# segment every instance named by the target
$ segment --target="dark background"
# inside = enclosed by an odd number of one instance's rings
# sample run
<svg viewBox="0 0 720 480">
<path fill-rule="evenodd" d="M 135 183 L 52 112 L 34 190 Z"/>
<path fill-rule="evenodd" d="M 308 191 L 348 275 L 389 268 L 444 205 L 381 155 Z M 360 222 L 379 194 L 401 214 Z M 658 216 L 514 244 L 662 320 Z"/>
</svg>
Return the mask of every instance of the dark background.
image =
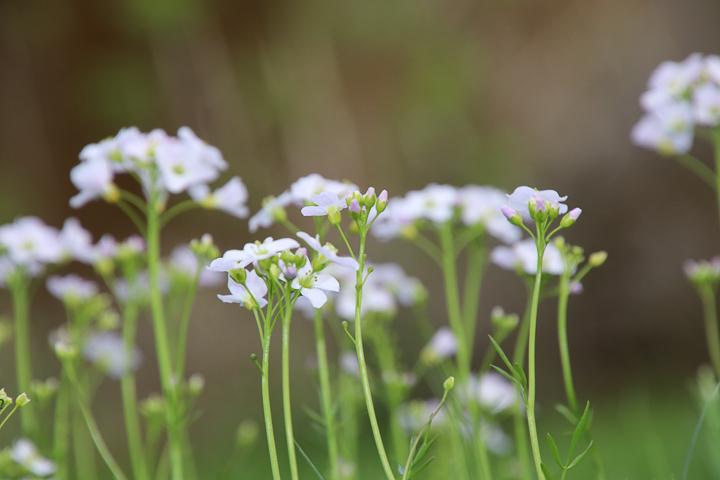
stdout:
<svg viewBox="0 0 720 480">
<path fill-rule="evenodd" d="M 640 115 L 638 99 L 653 68 L 664 59 L 680 60 L 692 52 L 718 53 L 720 3 L 711 0 L 423 1 L 416 0 L 345 2 L 313 0 L 303 2 L 164 0 L 160 1 L 0 1 L 0 223 L 21 215 L 37 215 L 56 226 L 72 214 L 95 233 L 130 234 L 129 221 L 100 201 L 74 213 L 66 203 L 74 191 L 67 175 L 82 147 L 134 124 L 143 129 L 191 126 L 201 137 L 222 150 L 231 167 L 248 184 L 252 212 L 267 194 L 278 193 L 297 177 L 311 172 L 403 193 L 431 182 L 493 184 L 509 190 L 519 184 L 558 189 L 585 212 L 567 238 L 589 250 L 607 249 L 610 261 L 587 279 L 585 293 L 571 301 L 570 338 L 579 388 L 583 395 L 616 407 L 628 392 L 681 398 L 692 428 L 689 380 L 707 357 L 699 305 L 681 270 L 682 260 L 717 254 L 718 222 L 712 192 L 670 160 L 630 145 L 629 131 Z M 236 422 L 259 412 L 257 378 L 246 356 L 257 348 L 254 327 L 245 314 L 214 300 L 214 292 L 202 292 L 192 326 L 189 366 L 207 377 L 204 417 L 197 435 L 231 434 Z M 249 241 L 246 223 L 219 214 L 199 212 L 170 227 L 167 247 L 212 231 L 223 250 Z M 375 260 L 395 260 L 424 280 L 433 295 L 433 322 L 445 323 L 439 275 L 420 255 L 398 242 L 370 246 Z M 552 303 L 543 306 L 540 330 L 541 398 L 559 399 L 559 376 Z M 36 300 L 34 326 L 39 375 L 55 372 L 44 333 L 62 322 L 62 309 L 41 290 Z M 521 283 L 510 274 L 491 269 L 481 305 L 486 314 L 496 304 L 519 312 L 524 303 Z M 309 324 L 298 328 L 296 352 L 300 360 L 312 353 Z M 153 359 L 147 359 L 140 389 L 145 393 L 158 388 Z M 0 353 L 0 381 L 11 383 L 9 350 Z M 111 385 L 103 411 L 110 415 L 117 398 Z M 149 353 L 153 341 L 146 324 L 141 343 Z M 8 297 L 0 295 L 0 312 L 9 313 Z M 401 346 L 411 355 L 418 342 Z M 707 159 L 710 153 L 700 147 L 697 155 Z"/>
</svg>

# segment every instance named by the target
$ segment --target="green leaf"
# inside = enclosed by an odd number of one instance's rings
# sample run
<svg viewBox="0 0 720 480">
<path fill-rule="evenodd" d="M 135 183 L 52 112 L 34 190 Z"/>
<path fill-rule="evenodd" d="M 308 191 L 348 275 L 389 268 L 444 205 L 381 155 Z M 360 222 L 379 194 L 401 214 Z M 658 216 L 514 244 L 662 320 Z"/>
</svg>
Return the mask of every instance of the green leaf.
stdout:
<svg viewBox="0 0 720 480">
<path fill-rule="evenodd" d="M 524 390 L 527 388 L 527 377 L 522 366 L 517 363 L 514 363 L 513 366 L 513 370 L 512 370 L 517 377 Z"/>
<path fill-rule="evenodd" d="M 546 438 L 547 442 L 550 447 L 553 456 L 556 462 L 561 469 L 566 469 L 561 457 L 557 444 L 551 434 L 547 432 Z"/>
<path fill-rule="evenodd" d="M 511 382 L 516 385 L 522 390 L 523 388 L 521 384 L 519 382 L 517 378 L 499 367 L 498 367 L 494 365 L 490 365 L 493 369 L 504 377 Z"/>
<path fill-rule="evenodd" d="M 567 467 L 567 469 L 570 469 L 577 465 L 586 455 L 589 452 L 593 445 L 593 441 L 590 441 L 587 447 L 576 457 L 570 463 Z"/>
<path fill-rule="evenodd" d="M 541 463 L 541 469 L 543 472 L 547 480 L 553 480 L 556 478 L 555 477 L 549 469 L 544 463 Z"/>
<path fill-rule="evenodd" d="M 556 404 L 555 407 L 556 411 L 568 421 L 571 425 L 576 426 L 578 421 L 577 417 L 569 408 L 564 405 L 560 404 Z"/>
<path fill-rule="evenodd" d="M 575 450 L 577 447 L 582 437 L 587 430 L 589 420 L 591 416 L 590 404 L 589 401 L 586 404 L 584 411 L 576 425 L 575 429 L 572 435 L 568 455 L 570 456 L 574 455 Z"/>
<path fill-rule="evenodd" d="M 512 364 L 503 350 L 500 346 L 491 335 L 488 335 L 490 341 L 498 355 L 506 366 L 509 371 L 514 371 Z"/>
<path fill-rule="evenodd" d="M 297 441 L 295 441 L 295 445 L 303 457 L 309 465 L 318 478 L 320 480 L 326 480 L 319 470 L 311 460 L 304 450 L 301 447 Z"/>
</svg>

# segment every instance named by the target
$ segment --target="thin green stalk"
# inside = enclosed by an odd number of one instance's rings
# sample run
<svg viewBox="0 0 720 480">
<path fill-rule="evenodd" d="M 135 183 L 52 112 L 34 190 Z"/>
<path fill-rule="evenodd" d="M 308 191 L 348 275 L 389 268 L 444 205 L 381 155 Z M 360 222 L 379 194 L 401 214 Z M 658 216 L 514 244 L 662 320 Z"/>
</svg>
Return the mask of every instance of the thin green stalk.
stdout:
<svg viewBox="0 0 720 480">
<path fill-rule="evenodd" d="M 513 412 L 513 428 L 517 452 L 521 465 L 523 474 L 523 478 L 531 478 L 532 474 L 532 470 L 530 462 L 530 454 L 528 448 L 529 443 L 527 430 L 524 425 L 525 421 L 521 406 L 522 398 L 518 396 L 517 405 Z M 526 307 L 518 330 L 512 359 L 513 363 L 524 367 L 527 348 L 530 318 L 530 314 L 532 297 L 529 293 L 531 288 L 528 281 L 526 285 L 528 293 L 528 298 Z"/>
<path fill-rule="evenodd" d="M 147 225 L 147 254 L 149 277 L 150 299 L 157 356 L 163 392 L 166 402 L 166 414 L 170 461 L 173 480 L 182 480 L 184 476 L 183 445 L 180 422 L 177 414 L 179 406 L 176 391 L 177 380 L 174 376 L 172 369 L 172 363 L 166 321 L 164 316 L 162 294 L 160 287 L 160 226 L 158 210 L 157 193 L 153 193 L 151 200 L 148 206 Z"/>
<path fill-rule="evenodd" d="M 83 390 L 70 363 L 65 363 L 63 366 L 66 370 L 69 380 L 73 384 L 76 397 L 76 403 L 92 439 L 98 452 L 113 476 L 117 480 L 126 480 L 127 478 L 122 471 L 109 450 L 90 411 L 85 402 Z M 90 479 L 94 479 L 98 476 L 92 473 Z M 77 450 L 77 444 L 75 446 Z"/>
<path fill-rule="evenodd" d="M 281 479 L 277 453 L 277 449 L 275 440 L 270 399 L 269 378 L 270 345 L 271 339 L 271 330 L 266 320 L 262 343 L 262 360 L 261 387 L 263 412 L 267 441 L 268 450 L 273 480 L 279 480 Z"/>
<path fill-rule="evenodd" d="M 474 349 L 478 310 L 479 310 L 480 294 L 485 266 L 487 259 L 487 252 L 484 235 L 482 235 L 471 243 L 468 253 L 467 267 L 463 293 L 463 315 L 468 341 L 468 356 L 472 358 Z M 488 348 L 489 351 L 494 349 Z"/>
<path fill-rule="evenodd" d="M 703 162 L 689 154 L 685 154 L 674 157 L 681 166 L 685 167 L 713 189 L 717 188 L 716 185 L 715 172 L 703 163 Z"/>
<path fill-rule="evenodd" d="M 388 459 L 376 415 L 368 374 L 363 343 L 362 320 L 362 314 L 363 277 L 365 270 L 365 265 L 366 259 L 365 248 L 367 233 L 367 228 L 361 225 L 359 234 L 360 238 L 360 242 L 357 260 L 359 265 L 356 275 L 356 283 L 355 287 L 356 291 L 355 314 L 354 322 L 355 324 L 355 344 L 361 382 L 368 415 L 374 440 L 379 458 L 381 462 L 384 474 L 387 480 L 395 480 L 395 475 Z"/>
<path fill-rule="evenodd" d="M 573 413 L 578 414 L 578 407 L 574 385 L 571 367 L 567 334 L 567 312 L 569 296 L 570 272 L 564 272 L 560 279 L 558 301 L 558 339 L 562 371 L 564 384 L 568 405 Z"/>
<path fill-rule="evenodd" d="M 458 377 L 460 383 L 465 382 L 469 376 L 471 360 L 469 356 L 469 345 L 463 321 L 460 305 L 459 291 L 457 283 L 457 277 L 455 261 L 456 259 L 452 230 L 452 226 L 449 222 L 440 227 L 439 231 L 441 247 L 442 263 L 442 267 L 445 289 L 446 305 L 449 323 L 457 339 L 458 345 L 457 359 Z"/>
<path fill-rule="evenodd" d="M 190 319 L 197 290 L 202 272 L 202 266 L 198 264 L 196 272 L 194 276 L 189 290 L 186 294 L 182 312 L 181 312 L 178 336 L 178 343 L 176 349 L 176 370 L 178 378 L 184 378 L 186 359 L 186 354 L 187 338 L 189 327 Z"/>
<path fill-rule="evenodd" d="M 135 480 L 149 480 L 149 474 L 141 432 L 140 422 L 137 410 L 137 401 L 135 377 L 133 370 L 128 368 L 121 379 L 121 390 L 128 449 Z M 123 310 L 123 339 L 125 354 L 129 359 L 133 354 L 137 327 L 138 313 L 136 306 L 131 304 L 125 306 Z"/>
<path fill-rule="evenodd" d="M 18 392 L 27 392 L 30 387 L 32 376 L 30 341 L 29 310 L 29 280 L 21 273 L 17 273 L 10 283 L 14 312 L 16 379 Z M 38 431 L 38 423 L 35 413 L 35 409 L 32 405 L 20 411 L 22 431 L 33 439 Z"/>
<path fill-rule="evenodd" d="M 6 423 L 20 407 L 17 403 L 15 403 L 12 408 L 5 417 L 0 422 L 0 430 L 3 428 Z M 0 414 L 7 408 L 7 404 L 6 407 L 1 410 Z"/>
<path fill-rule="evenodd" d="M 314 328 L 320 390 L 321 409 L 323 417 L 328 455 L 329 468 L 329 472 L 328 476 L 330 480 L 337 480 L 339 475 L 338 464 L 338 451 L 337 434 L 335 424 L 335 416 L 333 410 L 332 396 L 330 380 L 329 366 L 322 311 L 317 308 L 314 313 Z"/>
<path fill-rule="evenodd" d="M 720 377 L 720 334 L 718 328 L 718 324 L 716 298 L 716 294 L 714 288 L 709 285 L 700 285 L 699 291 L 703 307 L 706 334 L 706 338 L 710 359 L 717 376 Z"/>
<path fill-rule="evenodd" d="M 299 480 L 298 471 L 295 442 L 293 429 L 292 412 L 290 381 L 290 332 L 292 316 L 292 303 L 287 292 L 284 299 L 285 303 L 282 322 L 282 386 L 283 408 L 285 432 L 291 476 L 292 480 Z"/>
<path fill-rule="evenodd" d="M 536 239 L 537 247 L 537 264 L 532 296 L 529 320 L 528 345 L 528 394 L 526 404 L 526 410 L 528 429 L 533 460 L 538 480 L 544 480 L 544 475 L 541 466 L 542 462 L 539 444 L 535 414 L 536 388 L 536 349 L 537 319 L 542 277 L 542 271 L 544 254 L 546 245 L 545 244 L 544 232 L 538 227 L 538 234 Z"/>
<path fill-rule="evenodd" d="M 77 404 L 71 413 L 72 423 L 72 443 L 75 460 L 75 474 L 79 480 L 93 480 L 97 478 L 97 467 L 92 438 L 88 432 L 81 412 Z M 77 396 L 82 393 L 76 390 L 76 403 L 79 404 L 80 400 Z"/>
<path fill-rule="evenodd" d="M 70 389 L 69 381 L 63 368 L 62 370 L 59 387 L 56 400 L 53 437 L 53 459 L 57 467 L 56 473 L 58 480 L 70 480 L 69 471 L 70 422 L 70 405 L 69 401 Z"/>
</svg>

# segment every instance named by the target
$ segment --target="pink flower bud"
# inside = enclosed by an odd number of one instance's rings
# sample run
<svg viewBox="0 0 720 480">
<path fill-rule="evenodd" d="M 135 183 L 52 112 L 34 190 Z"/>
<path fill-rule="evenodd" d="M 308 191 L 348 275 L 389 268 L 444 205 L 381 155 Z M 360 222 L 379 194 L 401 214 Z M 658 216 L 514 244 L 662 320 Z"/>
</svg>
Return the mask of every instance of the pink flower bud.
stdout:
<svg viewBox="0 0 720 480">
<path fill-rule="evenodd" d="M 349 210 L 354 213 L 360 213 L 361 209 L 360 204 L 357 199 L 352 199 L 352 200 L 349 206 Z"/>
</svg>

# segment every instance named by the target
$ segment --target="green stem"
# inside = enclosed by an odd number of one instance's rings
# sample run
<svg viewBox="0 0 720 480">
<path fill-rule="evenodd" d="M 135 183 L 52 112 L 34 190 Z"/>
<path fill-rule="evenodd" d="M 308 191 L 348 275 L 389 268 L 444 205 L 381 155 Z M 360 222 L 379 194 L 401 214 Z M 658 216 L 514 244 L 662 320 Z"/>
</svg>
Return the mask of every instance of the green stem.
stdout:
<svg viewBox="0 0 720 480">
<path fill-rule="evenodd" d="M 518 396 L 517 405 L 513 412 L 513 426 L 517 452 L 518 457 L 522 466 L 523 478 L 532 478 L 532 471 L 529 459 L 530 455 L 528 449 L 528 434 L 524 424 L 523 412 L 521 408 L 521 397 Z M 513 363 L 524 367 L 525 361 L 525 356 L 527 348 L 531 302 L 531 297 L 528 295 L 528 300 L 517 335 L 512 359 Z M 528 284 L 528 290 L 530 289 Z"/>
<path fill-rule="evenodd" d="M 148 480 L 149 476 L 141 432 L 140 422 L 137 410 L 137 401 L 135 377 L 132 369 L 128 368 L 121 380 L 121 390 L 126 432 L 128 444 L 128 449 L 135 480 Z M 138 315 L 137 307 L 133 305 L 126 305 L 123 310 L 123 340 L 126 358 L 131 358 L 134 352 Z"/>
<path fill-rule="evenodd" d="M 571 367 L 567 334 L 567 312 L 569 296 L 570 272 L 565 272 L 560 279 L 558 301 L 558 339 L 563 378 L 568 404 L 572 412 L 578 414 L 578 407 L 574 385 Z"/>
<path fill-rule="evenodd" d="M 395 475 L 388 459 L 376 416 L 368 374 L 363 343 L 362 320 L 362 309 L 363 277 L 365 270 L 366 255 L 365 252 L 365 246 L 367 234 L 367 228 L 361 225 L 359 234 L 360 238 L 360 242 L 357 260 L 360 265 L 356 273 L 356 283 L 355 287 L 356 291 L 355 314 L 354 322 L 355 324 L 355 346 L 363 392 L 368 415 L 375 444 L 379 458 L 381 462 L 384 473 L 387 480 L 395 480 Z"/>
<path fill-rule="evenodd" d="M 262 343 L 262 366 L 261 387 L 263 412 L 267 441 L 268 450 L 273 480 L 279 480 L 281 479 L 274 433 L 270 398 L 269 379 L 269 367 L 270 353 L 271 331 L 266 320 Z"/>
<path fill-rule="evenodd" d="M 720 127 L 716 127 L 712 132 L 713 144 L 714 149 L 715 169 L 715 190 L 716 194 L 717 202 L 718 213 L 720 214 Z"/>
<path fill-rule="evenodd" d="M 529 320 L 528 345 L 528 392 L 526 408 L 527 420 L 531 448 L 533 460 L 538 480 L 544 480 L 544 475 L 541 466 L 542 462 L 539 444 L 535 414 L 536 390 L 536 349 L 537 319 L 542 277 L 542 271 L 545 246 L 544 232 L 538 227 L 538 234 L 536 239 L 537 251 L 537 270 L 535 275 Z"/>
<path fill-rule="evenodd" d="M 69 467 L 70 425 L 69 421 L 70 413 L 69 392 L 70 384 L 64 369 L 62 369 L 61 374 L 60 383 L 57 395 L 55 417 L 54 421 L 53 458 L 57 466 L 57 476 L 58 480 L 69 480 Z"/>
<path fill-rule="evenodd" d="M 337 480 L 339 475 L 338 466 L 338 447 L 332 399 L 328 358 L 322 311 L 317 308 L 314 315 L 314 328 L 320 390 L 321 407 L 325 429 L 325 433 L 328 453 L 329 469 L 329 476 L 330 480 Z"/>
<path fill-rule="evenodd" d="M 461 384 L 466 381 L 469 376 L 471 361 L 469 354 L 469 343 L 464 325 L 461 311 L 455 261 L 456 260 L 451 222 L 448 222 L 441 226 L 439 230 L 441 246 L 442 262 L 442 267 L 445 289 L 446 305 L 449 323 L 457 339 L 458 345 L 457 359 L 458 379 Z"/>
<path fill-rule="evenodd" d="M 298 480 L 298 471 L 295 442 L 293 428 L 291 399 L 290 382 L 290 332 L 292 316 L 292 304 L 287 293 L 285 299 L 284 313 L 282 321 L 282 386 L 283 408 L 285 431 L 288 455 L 292 480 Z"/>
<path fill-rule="evenodd" d="M 197 291 L 202 270 L 202 266 L 198 263 L 196 272 L 191 283 L 190 291 L 186 292 L 185 300 L 180 318 L 180 323 L 178 335 L 178 342 L 176 350 L 176 370 L 178 378 L 184 378 L 184 374 L 186 362 L 186 354 L 187 338 L 192 310 Z"/>
<path fill-rule="evenodd" d="M 468 339 L 468 354 L 471 359 L 473 354 L 477 324 L 477 317 L 479 308 L 480 294 L 485 266 L 487 258 L 487 253 L 484 235 L 473 241 L 469 248 L 466 274 L 463 292 L 463 317 Z M 489 351 L 495 349 L 489 348 Z"/>
<path fill-rule="evenodd" d="M 117 480 L 126 480 L 126 477 L 112 455 L 107 446 L 90 411 L 85 402 L 83 390 L 80 385 L 73 368 L 68 362 L 63 365 L 66 370 L 69 380 L 73 384 L 76 396 L 77 405 L 84 420 L 87 428 L 98 452 L 113 476 Z M 91 479 L 98 478 L 93 473 Z"/>
<path fill-rule="evenodd" d="M 717 189 L 716 184 L 715 174 L 712 169 L 711 169 L 698 159 L 691 155 L 686 154 L 684 155 L 676 156 L 672 157 L 682 166 L 685 167 L 713 189 Z"/>
<path fill-rule="evenodd" d="M 22 273 L 17 273 L 9 283 L 11 291 L 14 311 L 15 345 L 16 379 L 18 392 L 25 392 L 29 390 L 32 378 L 30 339 L 29 312 L 29 279 Z M 20 411 L 22 431 L 33 439 L 39 430 L 34 406 L 30 405 Z"/>
<path fill-rule="evenodd" d="M 716 302 L 715 292 L 714 288 L 709 285 L 701 285 L 699 291 L 703 307 L 706 335 L 706 339 L 710 357 L 712 364 L 717 376 L 720 377 L 720 335 L 718 329 L 717 307 Z"/>
<path fill-rule="evenodd" d="M 72 419 L 72 443 L 75 460 L 75 473 L 78 479 L 83 480 L 93 480 L 97 478 L 97 467 L 92 438 L 89 434 L 83 419 L 82 413 L 77 405 L 71 413 Z M 78 406 L 81 399 L 76 398 Z M 77 396 L 82 394 L 77 390 Z"/>
<path fill-rule="evenodd" d="M 166 414 L 170 461 L 173 480 L 180 480 L 184 479 L 183 466 L 183 445 L 180 422 L 178 416 L 178 404 L 176 390 L 177 379 L 173 375 L 170 349 L 166 321 L 164 316 L 162 294 L 160 286 L 160 226 L 158 210 L 157 193 L 153 193 L 148 207 L 147 224 L 147 254 L 149 277 L 150 299 L 157 356 L 162 387 L 167 406 Z"/>
</svg>

